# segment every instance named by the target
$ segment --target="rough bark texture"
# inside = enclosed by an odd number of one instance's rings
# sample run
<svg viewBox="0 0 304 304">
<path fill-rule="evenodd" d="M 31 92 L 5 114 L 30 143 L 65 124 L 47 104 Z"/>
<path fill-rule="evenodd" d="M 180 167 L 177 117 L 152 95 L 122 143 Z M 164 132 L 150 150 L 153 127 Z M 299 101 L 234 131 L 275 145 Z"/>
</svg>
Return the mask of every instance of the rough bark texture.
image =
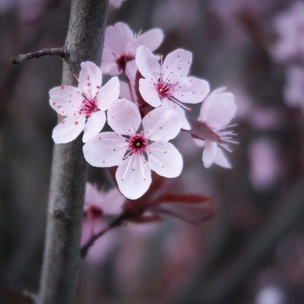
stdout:
<svg viewBox="0 0 304 304">
<path fill-rule="evenodd" d="M 48 215 L 45 248 L 40 287 L 36 303 L 41 304 L 68 304 L 73 303 L 77 278 L 78 267 L 81 259 L 79 246 L 83 211 L 83 202 L 87 168 L 82 151 L 83 144 L 80 137 L 68 144 L 55 145 L 54 149 L 48 210 Z M 71 74 L 79 72 L 81 62 L 89 60 L 99 65 L 101 61 L 102 50 L 108 5 L 108 0 L 73 0 L 72 5 L 68 33 L 65 47 L 70 57 L 63 63 L 63 71 L 62 84 L 70 83 L 77 85 Z"/>
</svg>

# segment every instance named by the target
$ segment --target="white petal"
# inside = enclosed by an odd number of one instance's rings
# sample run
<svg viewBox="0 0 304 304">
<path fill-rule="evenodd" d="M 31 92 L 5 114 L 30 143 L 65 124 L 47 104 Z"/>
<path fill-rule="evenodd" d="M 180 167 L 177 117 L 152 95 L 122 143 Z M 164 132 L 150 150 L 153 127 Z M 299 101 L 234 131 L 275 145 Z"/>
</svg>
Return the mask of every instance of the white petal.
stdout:
<svg viewBox="0 0 304 304">
<path fill-rule="evenodd" d="M 147 155 L 148 153 L 148 161 L 150 168 L 158 174 L 165 177 L 170 178 L 176 177 L 180 175 L 183 165 L 183 160 L 181 155 L 175 147 L 171 143 L 165 142 L 154 142 L 148 146 Z"/>
<path fill-rule="evenodd" d="M 195 144 L 199 147 L 204 147 L 205 141 L 206 140 L 202 140 L 197 138 L 192 138 Z"/>
<path fill-rule="evenodd" d="M 139 90 L 142 97 L 147 103 L 154 107 L 159 107 L 162 103 L 162 102 L 158 94 L 154 84 L 153 84 L 147 79 L 140 79 L 139 82 Z"/>
<path fill-rule="evenodd" d="M 202 157 L 202 160 L 205 167 L 208 168 L 211 166 L 215 159 L 216 155 L 217 145 L 215 142 L 209 141 L 206 140 L 205 143 L 204 149 Z"/>
<path fill-rule="evenodd" d="M 117 58 L 125 52 L 126 45 L 132 40 L 133 40 L 133 33 L 130 28 L 126 24 L 122 22 L 118 22 L 113 26 L 108 26 L 105 31 L 104 48 L 108 49 L 109 51 L 110 52 L 115 54 Z"/>
<path fill-rule="evenodd" d="M 130 135 L 135 134 L 141 122 L 141 117 L 138 109 L 136 105 L 132 102 L 125 99 L 119 99 L 113 103 L 110 107 L 107 114 L 108 123 L 113 130 L 119 134 L 126 135 Z"/>
<path fill-rule="evenodd" d="M 52 108 L 59 114 L 63 116 L 68 116 L 72 115 L 76 112 L 79 112 L 80 109 L 82 104 L 83 96 L 80 94 L 78 89 L 74 87 L 68 86 L 63 86 L 59 87 L 56 87 L 50 90 L 49 93 L 50 98 L 49 101 Z"/>
<path fill-rule="evenodd" d="M 172 83 L 176 82 L 178 80 L 177 79 L 185 77 L 188 75 L 192 60 L 192 53 L 188 51 L 186 51 L 182 49 L 177 49 L 167 55 L 163 63 L 162 70 L 164 74 L 163 78 L 166 82 L 168 80 Z"/>
<path fill-rule="evenodd" d="M 159 29 L 152 29 L 140 35 L 136 38 L 132 44 L 132 45 L 135 51 L 139 46 L 143 45 L 152 51 L 152 52 L 158 48 L 162 42 L 164 38 L 164 36 L 163 32 Z"/>
<path fill-rule="evenodd" d="M 225 168 L 231 168 L 231 166 L 228 162 L 222 151 L 222 150 L 217 147 L 215 161 L 214 159 L 214 163 L 216 163 L 216 164 Z"/>
<path fill-rule="evenodd" d="M 79 76 L 79 88 L 86 94 L 91 98 L 94 98 L 101 85 L 102 81 L 102 75 L 100 69 L 92 62 L 88 61 L 86 62 L 82 62 L 81 65 L 81 70 Z"/>
<path fill-rule="evenodd" d="M 180 130 L 180 126 L 178 122 L 179 120 L 178 114 L 172 109 L 164 107 L 160 107 L 149 112 L 143 119 L 142 122 L 144 131 L 146 138 L 147 138 L 153 141 L 168 141 L 174 138 L 179 134 Z"/>
<path fill-rule="evenodd" d="M 86 120 L 84 115 L 79 115 L 77 116 L 71 116 L 67 117 L 61 121 L 61 123 L 54 128 L 52 135 L 52 137 L 55 143 L 58 144 L 71 142 L 73 140 L 81 133 L 84 128 L 85 122 Z"/>
<path fill-rule="evenodd" d="M 102 87 L 101 87 L 97 96 L 98 101 L 97 102 L 98 108 L 103 111 L 107 110 L 112 103 L 116 100 L 118 99 L 120 90 L 120 85 L 118 77 L 113 77 Z"/>
<path fill-rule="evenodd" d="M 106 121 L 106 117 L 104 112 L 102 111 L 97 111 L 99 112 L 92 113 L 92 115 L 87 119 L 87 123 L 85 124 L 84 129 L 83 142 L 87 142 L 88 140 L 99 133 L 102 129 L 103 128 Z"/>
<path fill-rule="evenodd" d="M 209 85 L 207 81 L 193 77 L 186 77 L 182 79 L 181 80 L 176 87 L 176 91 L 174 92 L 174 96 L 178 101 L 187 103 L 194 104 L 201 102 L 208 94 L 210 89 L 209 90 Z"/>
<path fill-rule="evenodd" d="M 143 77 L 153 82 L 154 82 L 158 79 L 160 75 L 161 69 L 160 65 L 157 59 L 149 49 L 143 46 L 141 46 L 137 48 L 136 55 L 136 64 L 139 71 Z"/>
<path fill-rule="evenodd" d="M 119 74 L 120 72 L 118 66 L 116 62 L 116 58 L 112 52 L 112 51 L 104 47 L 103 49 L 102 58 L 101 68 L 102 74 L 106 74 L 114 76 Z"/>
<path fill-rule="evenodd" d="M 190 130 L 191 128 L 186 117 L 186 112 L 182 107 L 170 100 L 164 99 L 163 102 L 163 107 L 167 107 L 174 110 L 178 115 L 180 123 L 180 128 L 186 130 Z"/>
<path fill-rule="evenodd" d="M 91 165 L 97 167 L 110 167 L 119 165 L 122 161 L 127 149 L 128 144 L 124 138 L 118 134 L 111 132 L 103 132 L 90 139 L 83 147 L 84 156 L 87 162 Z"/>
<path fill-rule="evenodd" d="M 200 112 L 199 120 L 206 121 L 209 126 L 217 130 L 228 124 L 235 114 L 236 110 L 236 106 L 234 102 L 234 95 L 228 92 L 223 92 L 226 88 L 219 88 L 221 89 L 214 90 L 205 100 L 202 105 Z"/>
<path fill-rule="evenodd" d="M 123 195 L 130 199 L 136 199 L 142 196 L 148 189 L 151 183 L 151 171 L 146 161 L 143 156 L 137 155 L 132 155 L 123 161 L 119 166 L 116 172 L 116 178 L 119 188 Z"/>
</svg>

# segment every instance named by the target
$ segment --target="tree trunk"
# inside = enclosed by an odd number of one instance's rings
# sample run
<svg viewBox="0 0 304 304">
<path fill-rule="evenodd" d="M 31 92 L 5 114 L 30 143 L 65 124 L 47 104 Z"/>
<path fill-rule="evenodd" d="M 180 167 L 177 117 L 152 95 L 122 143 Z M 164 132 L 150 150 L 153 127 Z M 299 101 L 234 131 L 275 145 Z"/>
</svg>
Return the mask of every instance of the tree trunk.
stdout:
<svg viewBox="0 0 304 304">
<path fill-rule="evenodd" d="M 54 149 L 49 200 L 45 247 L 39 293 L 36 300 L 36 304 L 68 304 L 73 303 L 76 288 L 78 267 L 81 259 L 80 252 L 80 240 L 83 210 L 84 193 L 87 171 L 87 166 L 83 156 L 82 148 L 83 144 L 80 137 L 68 144 L 55 145 Z M 89 60 L 100 66 L 108 6 L 108 0 L 73 0 L 72 5 L 68 33 L 65 47 L 69 55 L 68 60 L 64 61 L 63 68 L 62 84 L 70 83 L 74 86 L 78 86 L 72 74 L 79 73 L 81 62 Z"/>
</svg>

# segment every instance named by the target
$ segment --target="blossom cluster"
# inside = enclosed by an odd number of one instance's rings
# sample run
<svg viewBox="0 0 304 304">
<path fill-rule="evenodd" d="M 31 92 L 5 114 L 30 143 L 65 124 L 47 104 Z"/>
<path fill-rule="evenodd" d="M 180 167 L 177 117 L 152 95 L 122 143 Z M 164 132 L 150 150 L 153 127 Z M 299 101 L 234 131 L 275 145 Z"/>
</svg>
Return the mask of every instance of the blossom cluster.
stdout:
<svg viewBox="0 0 304 304">
<path fill-rule="evenodd" d="M 220 147 L 229 150 L 227 143 L 232 142 L 231 137 L 235 134 L 226 127 L 237 112 L 233 95 L 221 88 L 210 93 L 209 85 L 206 80 L 190 76 L 192 53 L 183 49 L 174 50 L 164 58 L 153 53 L 161 45 L 164 35 L 160 29 L 154 29 L 136 36 L 126 24 L 120 22 L 106 28 L 101 67 L 92 62 L 82 62 L 79 76 L 74 75 L 78 82 L 78 87 L 63 85 L 50 90 L 50 106 L 62 117 L 58 125 L 54 128 L 52 136 L 56 144 L 63 144 L 72 141 L 82 133 L 84 157 L 89 164 L 96 167 L 118 167 L 115 175 L 119 189 L 124 196 L 130 199 L 138 199 L 147 191 L 151 183 L 151 170 L 166 178 L 174 178 L 181 174 L 183 166 L 183 158 L 175 146 L 169 141 L 177 137 L 181 130 L 189 132 L 197 145 L 204 147 L 202 159 L 205 167 L 209 167 L 213 162 L 228 169 L 230 165 Z M 198 119 L 188 116 L 191 109 L 187 104 L 197 104 L 203 102 Z M 102 85 L 102 79 L 105 74 L 112 76 L 106 84 Z M 102 131 L 106 123 L 113 131 Z M 119 81 L 121 73 L 128 82 Z"/>
</svg>

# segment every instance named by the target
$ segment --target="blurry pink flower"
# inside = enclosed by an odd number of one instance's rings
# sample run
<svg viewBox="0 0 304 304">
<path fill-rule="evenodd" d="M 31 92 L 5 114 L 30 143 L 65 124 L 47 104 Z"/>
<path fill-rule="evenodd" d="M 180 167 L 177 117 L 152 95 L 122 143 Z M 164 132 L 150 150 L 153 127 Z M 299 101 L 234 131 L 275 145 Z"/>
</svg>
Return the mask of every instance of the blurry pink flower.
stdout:
<svg viewBox="0 0 304 304">
<path fill-rule="evenodd" d="M 235 115 L 236 111 L 236 107 L 233 94 L 229 92 L 224 92 L 226 88 L 220 88 L 213 91 L 206 99 L 203 103 L 199 114 L 198 120 L 203 123 L 216 134 L 219 138 L 218 142 L 211 139 L 202 140 L 197 138 L 194 138 L 195 143 L 199 146 L 203 146 L 204 148 L 202 160 L 206 168 L 210 167 L 213 163 L 226 168 L 231 168 L 222 151 L 218 146 L 218 144 L 227 150 L 230 151 L 226 144 L 226 142 L 236 143 L 231 140 L 231 136 L 234 135 L 231 131 L 226 131 L 227 125 Z"/>
<path fill-rule="evenodd" d="M 298 1 L 291 7 L 289 11 L 283 13 L 276 18 L 274 22 L 274 28 L 279 36 L 277 43 L 274 46 L 271 51 L 274 57 L 279 61 L 283 61 L 295 58 L 302 58 L 304 54 L 304 4 L 302 1 Z"/>
<path fill-rule="evenodd" d="M 260 138 L 252 142 L 249 147 L 250 177 L 251 182 L 253 186 L 256 190 L 262 191 L 271 187 L 275 185 L 282 176 L 283 172 L 283 165 L 282 158 L 280 154 L 277 146 L 275 142 L 265 138 Z"/>
<path fill-rule="evenodd" d="M 115 8 L 119 8 L 121 6 L 122 2 L 126 1 L 124 0 L 110 0 L 109 3 Z"/>
<path fill-rule="evenodd" d="M 291 106 L 300 106 L 304 111 L 304 68 L 300 66 L 292 66 L 287 69 L 286 82 L 287 82 L 283 92 L 286 103 Z"/>
<path fill-rule="evenodd" d="M 85 215 L 82 228 L 81 245 L 82 246 L 96 233 L 102 230 L 105 224 L 104 216 L 111 215 L 118 215 L 121 211 L 125 199 L 118 190 L 117 187 L 107 192 L 98 191 L 96 187 L 91 184 L 87 183 L 86 187 L 84 203 Z M 112 248 L 115 246 L 116 240 L 114 232 L 105 234 L 101 239 L 96 240 L 94 244 L 90 249 L 87 256 L 88 260 L 92 262 L 98 262 L 104 259 Z"/>
<path fill-rule="evenodd" d="M 192 60 L 192 56 L 191 52 L 182 49 L 178 49 L 168 54 L 163 63 L 159 63 L 157 59 L 150 50 L 143 46 L 142 46 L 137 49 L 136 56 L 136 63 L 139 71 L 144 78 L 141 78 L 139 82 L 139 91 L 145 101 L 154 107 L 164 106 L 175 110 L 179 117 L 182 129 L 190 130 L 190 126 L 185 116 L 185 114 L 182 108 L 186 108 L 189 112 L 191 109 L 185 107 L 182 103 L 186 103 L 195 104 L 200 102 L 206 97 L 209 92 L 209 86 L 207 81 L 193 77 L 187 77 Z"/>
<path fill-rule="evenodd" d="M 163 32 L 159 29 L 153 29 L 140 35 L 140 33 L 136 36 L 125 23 L 119 22 L 113 26 L 109 26 L 106 28 L 105 35 L 104 46 L 103 50 L 101 68 L 103 73 L 113 75 L 117 75 L 121 72 L 125 72 L 126 67 L 127 63 L 135 59 L 136 50 L 139 46 L 144 45 L 152 51 L 156 50 L 162 42 L 164 37 Z"/>
<path fill-rule="evenodd" d="M 58 116 L 67 116 L 54 128 L 52 136 L 56 144 L 71 142 L 73 140 L 84 130 L 83 141 L 85 142 L 90 138 L 99 133 L 105 124 L 106 120 L 105 112 L 109 107 L 119 97 L 119 81 L 117 77 L 112 78 L 108 83 L 101 87 L 102 79 L 102 75 L 100 69 L 92 62 L 82 62 L 78 82 L 78 88 L 67 86 L 56 87 L 50 90 L 50 105 L 58 114 Z"/>
<path fill-rule="evenodd" d="M 109 108 L 108 115 L 108 123 L 115 132 L 103 132 L 94 137 L 84 145 L 83 149 L 85 157 L 89 164 L 96 167 L 107 167 L 118 166 L 116 173 L 116 178 L 119 188 L 123 195 L 130 199 L 136 199 L 142 196 L 148 189 L 151 183 L 151 169 L 161 176 L 171 178 L 176 177 L 181 173 L 183 162 L 181 155 L 173 145 L 167 141 L 176 137 L 180 130 L 179 125 L 175 123 L 178 118 L 175 112 L 169 109 L 156 109 L 147 114 L 142 120 L 143 130 L 138 132 L 141 121 L 141 117 L 138 109 L 135 104 L 125 99 L 119 99 Z M 145 155 L 147 155 L 148 161 L 146 159 Z"/>
</svg>

